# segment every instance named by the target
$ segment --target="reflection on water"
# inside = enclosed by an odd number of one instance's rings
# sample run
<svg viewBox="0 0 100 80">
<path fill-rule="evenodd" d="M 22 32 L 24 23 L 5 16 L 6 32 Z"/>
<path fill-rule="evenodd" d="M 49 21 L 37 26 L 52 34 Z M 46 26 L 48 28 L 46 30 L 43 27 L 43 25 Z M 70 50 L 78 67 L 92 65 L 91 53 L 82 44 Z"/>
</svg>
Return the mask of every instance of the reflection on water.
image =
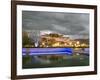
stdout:
<svg viewBox="0 0 100 80">
<path fill-rule="evenodd" d="M 67 66 L 65 67 L 70 66 L 88 66 L 89 64 L 89 48 L 55 48 L 57 49 L 53 48 L 30 48 L 26 49 L 28 48 L 23 48 L 22 52 L 23 54 L 23 68 L 39 68 L 54 67 L 63 67 Z"/>
</svg>

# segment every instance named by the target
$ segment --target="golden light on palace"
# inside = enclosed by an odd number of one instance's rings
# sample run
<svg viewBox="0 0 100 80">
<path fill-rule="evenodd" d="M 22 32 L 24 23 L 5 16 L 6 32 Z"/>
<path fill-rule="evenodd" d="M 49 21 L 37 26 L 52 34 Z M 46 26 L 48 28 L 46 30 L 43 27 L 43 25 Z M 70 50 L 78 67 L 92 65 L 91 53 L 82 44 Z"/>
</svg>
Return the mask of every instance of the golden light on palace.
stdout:
<svg viewBox="0 0 100 80">
<path fill-rule="evenodd" d="M 58 42 L 52 45 L 53 47 L 60 46 L 60 44 Z"/>
<path fill-rule="evenodd" d="M 76 44 L 80 44 L 79 40 L 78 42 L 77 40 Z"/>
<path fill-rule="evenodd" d="M 69 45 L 72 45 L 72 42 L 69 42 Z"/>
<path fill-rule="evenodd" d="M 81 46 L 85 46 L 87 45 L 83 43 L 82 45 L 81 43 Z"/>
<path fill-rule="evenodd" d="M 42 44 L 43 45 L 45 45 L 44 41 Z"/>
</svg>

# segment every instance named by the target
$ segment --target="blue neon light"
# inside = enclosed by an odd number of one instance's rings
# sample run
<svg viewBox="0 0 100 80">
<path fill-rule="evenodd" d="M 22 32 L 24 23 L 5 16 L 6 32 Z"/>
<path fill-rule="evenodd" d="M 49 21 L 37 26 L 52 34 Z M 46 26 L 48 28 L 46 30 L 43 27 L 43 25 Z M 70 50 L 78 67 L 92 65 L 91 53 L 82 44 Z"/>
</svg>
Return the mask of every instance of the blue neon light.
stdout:
<svg viewBox="0 0 100 80">
<path fill-rule="evenodd" d="M 27 52 L 29 52 L 29 55 L 38 55 L 51 54 L 72 54 L 73 50 L 72 48 L 30 48 L 26 49 L 28 48 L 23 48 L 22 51 L 23 55 L 26 55 Z"/>
</svg>

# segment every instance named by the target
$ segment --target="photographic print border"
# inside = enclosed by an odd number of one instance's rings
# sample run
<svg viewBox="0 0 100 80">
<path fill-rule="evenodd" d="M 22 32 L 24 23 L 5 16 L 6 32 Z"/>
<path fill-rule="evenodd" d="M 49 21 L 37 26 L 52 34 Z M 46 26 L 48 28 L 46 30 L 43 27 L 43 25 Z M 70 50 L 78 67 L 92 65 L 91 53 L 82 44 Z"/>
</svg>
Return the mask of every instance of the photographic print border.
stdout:
<svg viewBox="0 0 100 80">
<path fill-rule="evenodd" d="M 11 78 L 12 80 L 19 79 L 25 79 L 34 78 L 38 78 L 53 77 L 68 76 L 84 75 L 97 74 L 97 6 L 95 5 L 85 5 L 75 4 L 71 4 L 55 3 L 41 2 L 25 1 L 11 1 Z M 36 74 L 32 75 L 34 74 L 28 75 L 17 75 L 17 55 L 16 57 L 17 53 L 17 5 L 28 5 L 33 6 L 31 5 L 36 6 L 41 6 L 56 7 L 69 8 L 73 8 L 88 9 L 93 9 L 94 11 L 94 71 L 90 71 L 78 72 L 62 73 L 58 73 L 42 74 Z"/>
</svg>

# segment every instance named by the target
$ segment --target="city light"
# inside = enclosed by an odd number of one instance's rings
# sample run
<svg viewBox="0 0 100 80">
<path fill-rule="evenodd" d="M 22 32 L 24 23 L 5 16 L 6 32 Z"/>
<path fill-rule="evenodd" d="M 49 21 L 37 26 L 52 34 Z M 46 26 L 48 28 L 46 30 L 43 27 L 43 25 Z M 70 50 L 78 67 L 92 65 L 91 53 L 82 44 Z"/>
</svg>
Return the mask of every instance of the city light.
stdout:
<svg viewBox="0 0 100 80">
<path fill-rule="evenodd" d="M 40 38 L 38 42 L 38 46 L 36 47 L 76 47 L 77 49 L 77 47 L 81 47 L 86 48 L 84 47 L 89 47 L 89 46 L 88 40 L 90 39 L 71 39 L 70 36 L 66 37 L 62 37 L 64 36 L 60 34 L 60 35 L 56 33 L 52 33 L 48 34 L 40 35 Z M 32 39 L 29 37 L 28 36 L 29 33 L 25 32 L 24 33 L 23 37 L 26 36 L 25 38 L 27 38 L 22 40 L 24 41 L 22 42 L 26 42 L 26 44 L 23 44 L 23 47 L 35 47 L 35 44 L 36 40 L 35 42 L 33 38 L 35 37 L 32 38 Z M 27 42 L 25 41 L 27 40 Z"/>
</svg>

